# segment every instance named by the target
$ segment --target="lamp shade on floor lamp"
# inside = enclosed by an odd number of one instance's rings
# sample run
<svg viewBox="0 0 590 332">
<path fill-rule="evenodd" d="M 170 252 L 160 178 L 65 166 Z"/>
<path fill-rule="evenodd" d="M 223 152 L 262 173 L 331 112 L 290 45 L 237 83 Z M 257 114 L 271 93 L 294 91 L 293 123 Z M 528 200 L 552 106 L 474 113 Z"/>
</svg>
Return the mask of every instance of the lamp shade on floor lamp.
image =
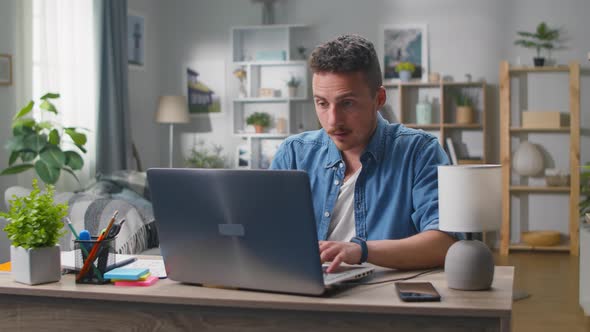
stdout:
<svg viewBox="0 0 590 332">
<path fill-rule="evenodd" d="M 160 96 L 158 104 L 158 108 L 156 114 L 156 122 L 168 124 L 170 125 L 169 132 L 169 167 L 173 167 L 173 124 L 186 123 L 190 122 L 190 117 L 189 117 L 187 101 L 184 96 Z"/>
</svg>

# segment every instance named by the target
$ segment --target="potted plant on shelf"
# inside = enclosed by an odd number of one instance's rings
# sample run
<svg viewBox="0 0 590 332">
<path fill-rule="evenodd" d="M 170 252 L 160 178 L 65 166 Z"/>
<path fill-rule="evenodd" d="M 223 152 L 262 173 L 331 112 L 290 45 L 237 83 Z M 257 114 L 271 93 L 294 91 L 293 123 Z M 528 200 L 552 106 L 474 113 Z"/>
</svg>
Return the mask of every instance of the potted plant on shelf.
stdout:
<svg viewBox="0 0 590 332">
<path fill-rule="evenodd" d="M 193 147 L 191 151 L 190 156 L 185 159 L 185 163 L 187 167 L 194 168 L 225 168 L 225 159 L 222 155 L 223 147 L 220 145 L 213 145 L 213 149 L 212 151 L 205 147 L 205 140 L 199 140 Z"/>
<path fill-rule="evenodd" d="M 399 73 L 400 80 L 403 82 L 409 82 L 411 78 L 412 74 L 415 70 L 415 66 L 413 63 L 409 62 L 399 62 L 395 67 L 395 71 Z"/>
<path fill-rule="evenodd" d="M 514 44 L 527 48 L 535 48 L 537 55 L 533 60 L 536 67 L 540 67 L 544 66 L 545 58 L 541 56 L 541 49 L 552 49 L 555 47 L 554 43 L 559 39 L 559 30 L 549 28 L 545 22 L 541 22 L 537 27 L 535 32 L 517 32 L 518 35 L 523 38 L 515 41 Z"/>
<path fill-rule="evenodd" d="M 262 112 L 254 112 L 254 113 L 247 117 L 246 121 L 248 125 L 254 125 L 256 133 L 262 133 L 264 132 L 264 128 L 268 127 L 270 124 L 270 116 L 268 113 Z"/>
<path fill-rule="evenodd" d="M 62 230 L 64 226 L 62 220 L 67 214 L 68 208 L 67 204 L 54 204 L 54 187 L 48 184 L 44 193 L 39 189 L 36 178 L 32 180 L 33 189 L 28 196 L 16 197 L 10 201 L 10 212 L 0 212 L 0 216 L 6 218 L 9 222 L 4 229 L 11 242 L 11 268 L 13 276 L 16 282 L 32 285 L 60 281 L 61 273 L 59 238 L 66 232 Z"/>
<path fill-rule="evenodd" d="M 291 76 L 287 83 L 289 95 L 289 97 L 294 97 L 297 95 L 297 91 L 298 87 L 300 84 L 301 83 L 299 79 L 294 76 Z"/>
<path fill-rule="evenodd" d="M 12 128 L 13 137 L 8 140 L 6 147 L 11 153 L 9 159 L 9 167 L 3 170 L 0 175 L 16 174 L 33 168 L 41 180 L 47 184 L 55 184 L 58 180 L 62 171 L 68 172 L 80 183 L 73 171 L 82 169 L 84 161 L 78 152 L 74 151 L 74 147 L 86 154 L 85 145 L 87 141 L 86 135 L 82 133 L 75 127 L 64 127 L 49 121 L 37 122 L 33 117 L 27 117 L 33 110 L 34 102 L 31 101 L 13 117 Z M 59 98 L 59 94 L 53 93 L 48 93 L 43 96 L 39 107 L 42 112 L 58 114 L 56 107 L 50 100 Z M 22 163 L 16 164 L 19 159 Z M 66 150 L 67 145 L 72 146 Z M 63 139 L 69 136 L 69 140 Z"/>
<path fill-rule="evenodd" d="M 468 124 L 473 123 L 474 119 L 473 105 L 474 103 L 472 98 L 468 95 L 461 92 L 456 92 L 454 95 L 456 107 L 456 123 L 461 124 Z"/>
</svg>

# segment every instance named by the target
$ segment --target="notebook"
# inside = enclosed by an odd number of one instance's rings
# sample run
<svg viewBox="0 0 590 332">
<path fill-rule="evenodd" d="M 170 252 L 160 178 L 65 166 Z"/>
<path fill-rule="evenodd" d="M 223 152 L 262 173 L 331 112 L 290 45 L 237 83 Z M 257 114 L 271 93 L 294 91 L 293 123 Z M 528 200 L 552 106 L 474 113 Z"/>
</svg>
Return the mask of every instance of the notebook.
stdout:
<svg viewBox="0 0 590 332">
<path fill-rule="evenodd" d="M 168 278 L 185 283 L 211 285 L 278 292 L 318 295 L 324 293 L 326 287 L 343 281 L 365 277 L 374 270 L 369 264 L 342 267 L 339 274 L 324 274 L 321 263 L 308 173 L 291 170 L 230 170 L 208 169 L 148 169 L 147 174 L 160 243 L 160 247 Z"/>
</svg>

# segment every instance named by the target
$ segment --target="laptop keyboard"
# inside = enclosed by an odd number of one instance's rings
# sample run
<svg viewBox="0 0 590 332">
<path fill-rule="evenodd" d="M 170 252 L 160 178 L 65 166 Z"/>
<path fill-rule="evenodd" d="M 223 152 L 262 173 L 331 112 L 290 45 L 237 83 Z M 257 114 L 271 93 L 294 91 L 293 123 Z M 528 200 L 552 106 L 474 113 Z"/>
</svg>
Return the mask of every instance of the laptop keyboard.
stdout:
<svg viewBox="0 0 590 332">
<path fill-rule="evenodd" d="M 328 283 L 335 279 L 340 278 L 344 276 L 350 275 L 354 275 L 358 273 L 358 267 L 352 266 L 339 266 L 335 271 L 331 273 L 327 273 L 325 272 L 328 267 L 328 265 L 323 265 L 322 267 L 324 272 L 323 273 L 324 283 Z"/>
</svg>

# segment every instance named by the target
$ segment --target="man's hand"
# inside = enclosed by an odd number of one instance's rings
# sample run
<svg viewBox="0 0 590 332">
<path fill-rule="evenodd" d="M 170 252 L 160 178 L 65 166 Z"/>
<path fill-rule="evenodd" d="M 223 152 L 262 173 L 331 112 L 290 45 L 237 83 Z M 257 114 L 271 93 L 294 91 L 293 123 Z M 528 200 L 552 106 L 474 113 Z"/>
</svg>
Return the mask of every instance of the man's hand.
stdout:
<svg viewBox="0 0 590 332">
<path fill-rule="evenodd" d="M 332 262 L 326 271 L 328 273 L 332 272 L 342 263 L 353 264 L 357 264 L 361 261 L 362 249 L 360 245 L 352 242 L 321 241 L 319 241 L 319 248 L 321 261 L 322 263 L 331 261 Z"/>
</svg>

